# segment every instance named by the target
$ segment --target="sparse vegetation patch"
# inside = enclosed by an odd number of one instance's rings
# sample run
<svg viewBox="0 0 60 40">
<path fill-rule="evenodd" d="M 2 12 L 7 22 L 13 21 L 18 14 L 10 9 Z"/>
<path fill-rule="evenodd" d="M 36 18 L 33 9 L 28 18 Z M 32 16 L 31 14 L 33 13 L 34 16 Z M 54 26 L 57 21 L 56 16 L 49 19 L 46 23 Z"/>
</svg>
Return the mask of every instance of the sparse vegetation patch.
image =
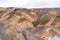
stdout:
<svg viewBox="0 0 60 40">
<path fill-rule="evenodd" d="M 48 19 L 46 18 L 40 18 L 31 23 L 35 26 L 39 24 L 44 24 L 48 22 Z"/>
</svg>

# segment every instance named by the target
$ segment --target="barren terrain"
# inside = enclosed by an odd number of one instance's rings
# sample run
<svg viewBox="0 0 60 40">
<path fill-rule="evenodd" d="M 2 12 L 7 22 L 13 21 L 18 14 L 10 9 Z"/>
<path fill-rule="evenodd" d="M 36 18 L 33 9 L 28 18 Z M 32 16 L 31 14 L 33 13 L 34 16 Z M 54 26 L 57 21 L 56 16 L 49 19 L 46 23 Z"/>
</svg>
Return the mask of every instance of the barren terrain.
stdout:
<svg viewBox="0 0 60 40">
<path fill-rule="evenodd" d="M 20 8 L 8 7 L 10 8 L 1 8 L 0 6 L 0 39 L 3 40 L 48 40 L 50 36 L 51 38 L 52 36 L 52 38 L 56 36 L 56 34 L 59 38 L 60 36 L 60 8 L 40 8 L 36 9 L 34 8 L 32 9 Z"/>
</svg>

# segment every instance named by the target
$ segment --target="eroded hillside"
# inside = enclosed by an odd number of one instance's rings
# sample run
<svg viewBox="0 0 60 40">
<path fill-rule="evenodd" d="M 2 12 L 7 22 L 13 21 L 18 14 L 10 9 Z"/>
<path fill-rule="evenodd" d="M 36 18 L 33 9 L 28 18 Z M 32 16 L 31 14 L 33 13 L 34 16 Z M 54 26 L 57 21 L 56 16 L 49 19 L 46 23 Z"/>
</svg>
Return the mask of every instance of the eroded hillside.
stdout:
<svg viewBox="0 0 60 40">
<path fill-rule="evenodd" d="M 20 8 L 16 8 L 11 7 L 7 8 L 0 8 L 0 24 L 5 26 L 1 27 L 3 26 L 0 26 L 0 33 L 1 31 L 0 35 L 1 37 L 0 38 L 3 40 L 48 40 L 49 37 L 53 37 L 57 35 L 57 36 L 60 35 L 60 12 L 59 8 L 47 8 L 33 9 Z"/>
</svg>

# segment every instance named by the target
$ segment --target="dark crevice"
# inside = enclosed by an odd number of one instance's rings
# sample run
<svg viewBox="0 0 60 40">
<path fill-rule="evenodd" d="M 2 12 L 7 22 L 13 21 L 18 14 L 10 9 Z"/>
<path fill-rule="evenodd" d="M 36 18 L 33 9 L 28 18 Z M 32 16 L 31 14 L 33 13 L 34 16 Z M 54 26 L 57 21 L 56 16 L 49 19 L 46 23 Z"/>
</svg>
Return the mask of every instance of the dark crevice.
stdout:
<svg viewBox="0 0 60 40">
<path fill-rule="evenodd" d="M 27 38 L 27 35 L 24 33 L 26 32 L 23 33 L 25 40 L 29 40 Z"/>
</svg>

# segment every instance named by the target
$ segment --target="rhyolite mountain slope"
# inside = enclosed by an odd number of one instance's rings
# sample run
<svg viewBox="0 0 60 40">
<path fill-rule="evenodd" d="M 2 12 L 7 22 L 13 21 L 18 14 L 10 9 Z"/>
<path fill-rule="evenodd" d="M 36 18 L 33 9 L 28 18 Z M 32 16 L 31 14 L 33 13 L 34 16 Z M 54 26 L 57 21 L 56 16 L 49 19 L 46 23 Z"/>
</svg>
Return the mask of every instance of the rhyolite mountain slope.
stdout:
<svg viewBox="0 0 60 40">
<path fill-rule="evenodd" d="M 0 23 L 4 25 L 3 27 L 2 26 L 0 27 L 1 29 L 0 31 L 2 31 L 0 35 L 2 40 L 45 40 L 47 37 L 54 37 L 55 35 L 60 35 L 59 27 L 60 28 L 60 8 L 38 8 L 38 9 L 34 8 L 33 9 L 26 9 L 26 8 L 14 8 L 14 7 L 9 7 L 9 8 L 2 8 L 2 7 L 0 7 Z M 4 30 L 2 31 L 2 30 Z M 4 32 L 3 32 L 4 31 Z M 5 34 L 4 33 L 5 33 Z M 4 36 L 3 35 L 4 35 Z"/>
</svg>

